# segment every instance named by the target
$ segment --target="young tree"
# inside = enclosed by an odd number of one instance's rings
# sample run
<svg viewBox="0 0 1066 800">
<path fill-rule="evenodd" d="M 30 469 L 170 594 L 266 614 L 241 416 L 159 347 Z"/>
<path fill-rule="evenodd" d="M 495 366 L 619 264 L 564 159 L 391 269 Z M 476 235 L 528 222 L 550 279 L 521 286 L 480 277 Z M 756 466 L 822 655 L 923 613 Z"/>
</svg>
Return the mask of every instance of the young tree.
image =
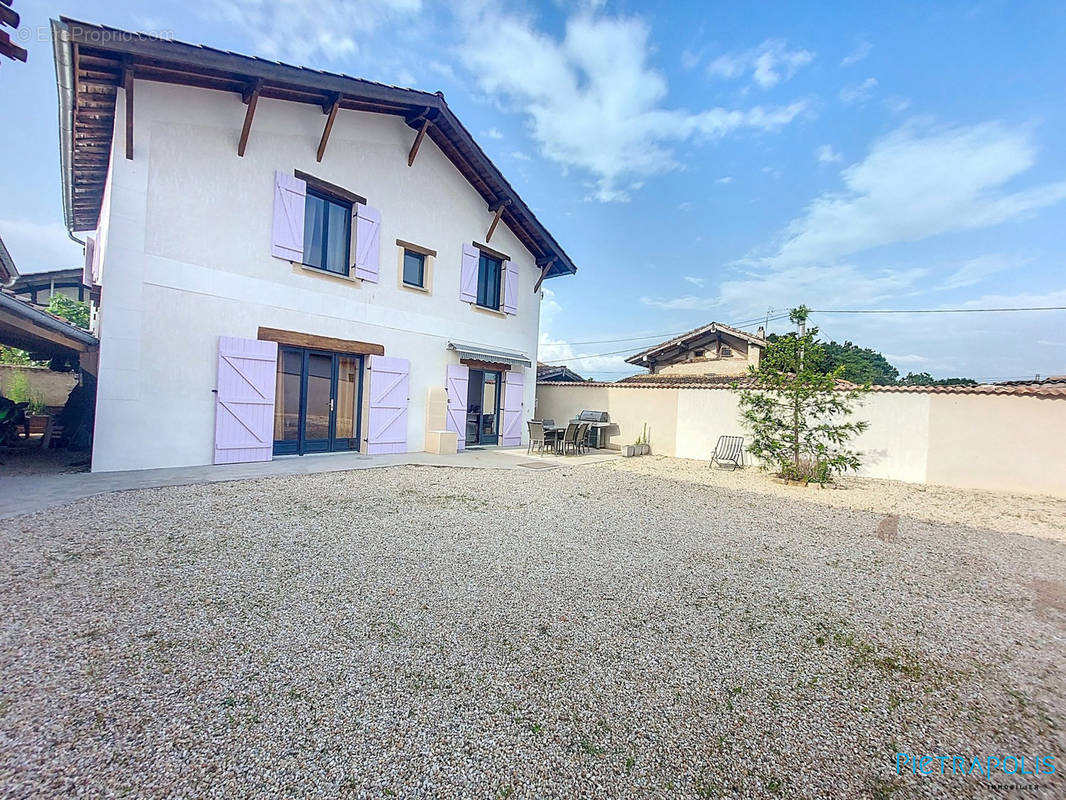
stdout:
<svg viewBox="0 0 1066 800">
<path fill-rule="evenodd" d="M 805 327 L 809 311 L 805 305 L 791 311 L 789 319 L 799 327 L 798 335 L 778 338 L 768 345 L 759 367 L 750 369 L 756 385 L 740 393 L 741 418 L 752 434 L 750 451 L 766 465 L 777 465 L 783 478 L 805 482 L 814 481 L 824 485 L 836 474 L 858 469 L 861 463 L 860 454 L 846 447 L 850 439 L 867 428 L 868 423 L 848 419 L 863 394 L 869 390 L 869 384 L 847 389 L 837 388 L 845 368 L 842 364 L 827 370 L 824 346 L 816 340 L 818 329 Z"/>
</svg>

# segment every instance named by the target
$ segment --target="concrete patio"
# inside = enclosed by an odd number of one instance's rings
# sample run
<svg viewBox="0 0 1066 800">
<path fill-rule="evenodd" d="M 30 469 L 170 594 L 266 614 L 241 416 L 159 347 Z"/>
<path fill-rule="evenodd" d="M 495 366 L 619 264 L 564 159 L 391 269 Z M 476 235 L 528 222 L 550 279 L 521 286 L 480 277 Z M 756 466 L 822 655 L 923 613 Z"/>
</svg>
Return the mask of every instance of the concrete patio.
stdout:
<svg viewBox="0 0 1066 800">
<path fill-rule="evenodd" d="M 600 463 L 622 457 L 617 450 L 595 450 L 581 455 L 527 454 L 526 448 L 474 448 L 455 455 L 416 453 L 370 456 L 357 453 L 331 453 L 315 455 L 282 457 L 268 462 L 93 473 L 77 473 L 0 476 L 0 520 L 62 505 L 99 494 L 126 490 L 222 482 L 291 475 L 303 475 L 406 465 L 461 467 L 476 469 L 544 469 Z"/>
</svg>

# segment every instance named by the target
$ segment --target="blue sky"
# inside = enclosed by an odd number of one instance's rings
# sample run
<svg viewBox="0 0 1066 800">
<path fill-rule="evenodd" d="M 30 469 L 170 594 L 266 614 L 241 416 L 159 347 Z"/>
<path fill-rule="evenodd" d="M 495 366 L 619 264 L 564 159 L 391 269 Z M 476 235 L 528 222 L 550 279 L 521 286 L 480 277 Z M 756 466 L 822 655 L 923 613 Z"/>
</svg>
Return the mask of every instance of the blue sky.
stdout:
<svg viewBox="0 0 1066 800">
<path fill-rule="evenodd" d="M 1066 6 L 1062 3 L 543 3 L 407 0 L 203 0 L 197 3 L 18 0 L 30 62 L 0 66 L 7 121 L 0 131 L 7 191 L 0 193 L 0 232 L 23 272 L 78 264 L 81 255 L 61 226 L 55 79 L 46 20 L 60 14 L 423 89 L 444 91 L 450 105 L 579 266 L 578 276 L 548 281 L 540 357 L 607 380 L 633 373 L 619 352 L 708 322 L 745 323 L 802 303 L 816 309 L 904 309 L 1066 305 L 1066 151 L 1061 142 L 1066 123 Z M 997 379 L 1066 373 L 1066 311 L 1023 314 L 813 316 L 824 336 L 878 348 L 901 370 Z"/>
</svg>

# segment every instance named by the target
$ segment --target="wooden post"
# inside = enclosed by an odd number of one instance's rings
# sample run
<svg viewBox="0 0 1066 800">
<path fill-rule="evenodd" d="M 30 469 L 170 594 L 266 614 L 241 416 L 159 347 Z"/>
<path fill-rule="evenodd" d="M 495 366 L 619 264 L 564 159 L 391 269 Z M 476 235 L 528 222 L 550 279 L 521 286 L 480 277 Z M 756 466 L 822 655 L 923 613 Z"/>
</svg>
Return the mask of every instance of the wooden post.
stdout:
<svg viewBox="0 0 1066 800">
<path fill-rule="evenodd" d="M 317 152 L 317 162 L 321 162 L 339 109 L 341 100 L 339 94 L 335 99 L 328 111 L 328 115 Z"/>
<path fill-rule="evenodd" d="M 414 162 L 423 139 L 427 131 L 429 123 L 429 118 L 423 120 L 422 124 L 416 136 L 409 154 L 408 161 L 408 167 L 413 166 Z"/>
<path fill-rule="evenodd" d="M 552 257 L 545 262 L 541 267 L 541 274 L 534 287 L 533 292 L 535 294 L 539 292 L 542 284 L 556 260 L 556 258 Z"/>
<path fill-rule="evenodd" d="M 496 205 L 494 217 L 487 232 L 485 239 L 486 243 L 490 242 L 492 234 L 493 234 L 499 222 L 506 204 L 504 201 Z"/>
<path fill-rule="evenodd" d="M 247 108 L 244 122 L 238 146 L 238 156 L 243 157 L 245 153 L 256 108 L 260 93 L 262 81 L 259 79 L 244 93 L 243 101 L 247 104 Z"/>
</svg>

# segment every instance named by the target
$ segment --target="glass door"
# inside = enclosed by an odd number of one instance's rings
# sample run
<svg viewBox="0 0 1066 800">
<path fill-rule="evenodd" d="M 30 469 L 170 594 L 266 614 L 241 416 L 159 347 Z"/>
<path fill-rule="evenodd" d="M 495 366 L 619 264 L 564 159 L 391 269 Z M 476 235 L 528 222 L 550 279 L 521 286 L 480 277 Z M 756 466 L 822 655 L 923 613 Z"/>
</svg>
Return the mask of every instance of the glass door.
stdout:
<svg viewBox="0 0 1066 800">
<path fill-rule="evenodd" d="M 357 450 L 359 441 L 363 357 L 282 346 L 279 350 L 275 403 L 274 450 L 275 455 L 314 453 L 341 450 Z"/>
<path fill-rule="evenodd" d="M 466 436 L 466 445 L 491 445 L 498 444 L 499 436 L 500 386 L 502 382 L 500 372 L 470 369 L 469 373 Z"/>
</svg>

